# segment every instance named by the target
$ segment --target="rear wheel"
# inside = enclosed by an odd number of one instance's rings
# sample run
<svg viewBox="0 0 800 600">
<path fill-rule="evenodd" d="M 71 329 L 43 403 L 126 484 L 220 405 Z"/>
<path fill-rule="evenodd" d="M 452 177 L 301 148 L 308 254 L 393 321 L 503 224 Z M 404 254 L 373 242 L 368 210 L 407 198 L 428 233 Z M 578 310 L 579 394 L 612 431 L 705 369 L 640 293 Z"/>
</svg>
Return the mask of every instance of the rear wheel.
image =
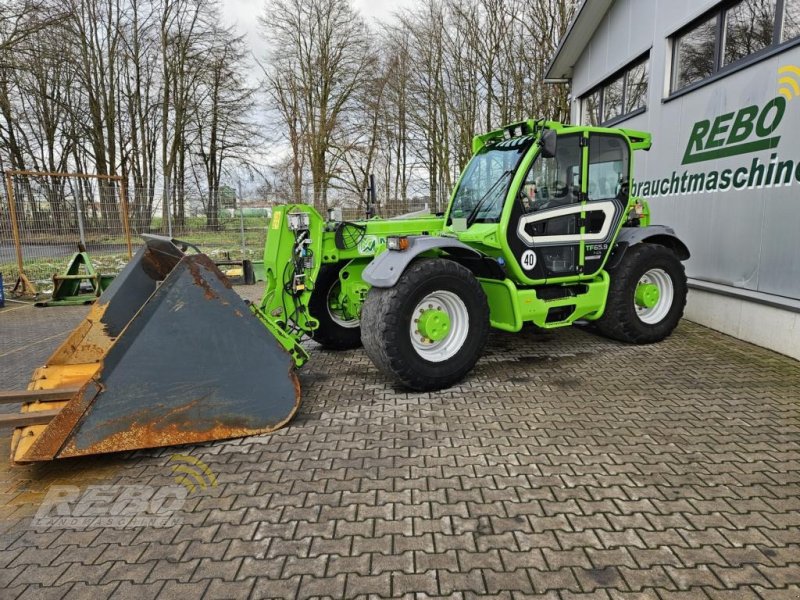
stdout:
<svg viewBox="0 0 800 600">
<path fill-rule="evenodd" d="M 617 267 L 609 272 L 611 281 L 604 315 L 595 322 L 597 329 L 608 337 L 630 343 L 644 344 L 658 342 L 670 335 L 682 317 L 687 295 L 687 282 L 683 265 L 671 250 L 661 245 L 642 243 L 628 249 Z"/>
<path fill-rule="evenodd" d="M 309 303 L 309 313 L 319 321 L 319 327 L 312 333 L 311 337 L 325 348 L 332 350 L 344 350 L 358 348 L 361 344 L 360 321 L 345 314 L 339 303 L 339 296 L 341 289 L 339 273 L 345 264 L 338 265 L 323 265 L 320 269 Z"/>
<path fill-rule="evenodd" d="M 366 351 L 376 366 L 408 387 L 419 391 L 441 389 L 457 383 L 471 370 L 481 354 L 488 334 L 489 320 L 488 304 L 483 289 L 469 270 L 455 262 L 443 259 L 425 259 L 411 264 L 393 288 L 371 288 L 362 309 L 362 340 Z"/>
</svg>

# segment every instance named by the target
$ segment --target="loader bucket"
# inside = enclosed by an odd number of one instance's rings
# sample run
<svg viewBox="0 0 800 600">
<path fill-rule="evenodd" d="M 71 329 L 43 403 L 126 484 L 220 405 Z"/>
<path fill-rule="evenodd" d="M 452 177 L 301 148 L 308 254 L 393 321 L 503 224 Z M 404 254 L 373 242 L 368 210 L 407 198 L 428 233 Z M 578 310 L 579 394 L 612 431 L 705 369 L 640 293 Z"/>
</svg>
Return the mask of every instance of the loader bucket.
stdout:
<svg viewBox="0 0 800 600">
<path fill-rule="evenodd" d="M 210 441 L 270 432 L 288 423 L 300 405 L 300 390 L 292 358 L 238 295 L 210 258 L 202 254 L 186 254 L 168 238 L 145 236 L 145 244 L 90 309 L 89 314 L 42 367 L 36 370 L 26 392 L 0 394 L 4 401 L 23 401 L 22 413 L 6 422 L 17 425 L 12 438 L 12 460 L 17 463 Z"/>
</svg>

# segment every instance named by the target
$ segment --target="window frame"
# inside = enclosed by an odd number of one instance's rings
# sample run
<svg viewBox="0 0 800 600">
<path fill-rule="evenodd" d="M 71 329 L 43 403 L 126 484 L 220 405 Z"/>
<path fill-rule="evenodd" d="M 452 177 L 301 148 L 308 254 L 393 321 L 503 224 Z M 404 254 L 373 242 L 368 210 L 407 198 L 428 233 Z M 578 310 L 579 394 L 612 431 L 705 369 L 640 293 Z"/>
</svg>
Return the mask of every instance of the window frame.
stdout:
<svg viewBox="0 0 800 600">
<path fill-rule="evenodd" d="M 771 43 L 763 48 L 724 65 L 724 51 L 727 11 L 746 0 L 724 0 L 680 27 L 668 36 L 671 63 L 668 84 L 668 95 L 665 100 L 672 99 L 744 68 L 768 57 L 800 44 L 800 35 L 781 42 L 784 26 L 786 0 L 776 0 Z M 712 18 L 716 21 L 714 28 L 715 33 L 712 72 L 705 77 L 679 88 L 675 88 L 679 70 L 678 53 L 679 39 Z"/>
<path fill-rule="evenodd" d="M 600 119 L 596 126 L 603 127 L 608 127 L 645 112 L 648 105 L 646 93 L 644 104 L 629 112 L 624 112 L 608 120 L 602 120 L 605 110 L 605 88 L 621 77 L 622 81 L 622 94 L 620 98 L 620 105 L 621 111 L 625 110 L 628 91 L 628 74 L 639 65 L 647 63 L 646 71 L 647 77 L 647 89 L 649 93 L 651 87 L 650 48 L 648 50 L 640 54 L 610 75 L 580 95 L 580 116 L 581 124 L 585 126 L 591 126 L 584 122 L 584 104 L 594 93 L 599 93 L 597 108 Z"/>
<path fill-rule="evenodd" d="M 613 197 L 595 198 L 591 198 L 590 188 L 591 180 L 590 180 L 592 165 L 606 164 L 608 161 L 601 162 L 592 160 L 593 156 L 597 156 L 597 151 L 592 152 L 592 142 L 601 138 L 609 138 L 616 139 L 621 143 L 623 155 L 624 170 L 621 169 L 619 173 L 625 175 L 624 184 L 628 190 L 633 176 L 632 169 L 633 162 L 632 157 L 633 152 L 625 137 L 617 133 L 611 132 L 591 132 L 586 146 L 586 150 L 588 157 L 586 163 L 586 196 L 587 206 L 592 202 L 601 202 L 611 200 L 617 200 L 621 203 L 623 203 L 622 199 L 617 195 Z"/>
<path fill-rule="evenodd" d="M 577 142 L 577 150 L 578 160 L 575 164 L 565 168 L 565 175 L 567 170 L 573 166 L 577 166 L 578 193 L 571 202 L 568 202 L 559 206 L 569 206 L 581 203 L 583 194 L 583 189 L 582 184 L 584 167 L 583 162 L 584 150 L 584 146 L 582 142 L 582 136 L 580 132 L 558 134 L 559 143 L 555 155 L 551 157 L 544 157 L 541 152 L 538 152 L 528 167 L 523 178 L 519 191 L 522 191 L 522 187 L 528 184 L 528 178 L 537 166 L 542 164 L 542 161 L 549 160 L 556 160 L 557 171 L 559 170 L 558 151 L 559 146 L 563 151 L 564 145 L 564 141 L 570 141 L 574 138 Z M 523 215 L 531 214 L 539 211 L 548 209 L 537 208 L 534 203 L 533 207 L 529 210 L 523 204 L 522 209 Z M 537 195 L 539 195 L 543 187 L 548 190 L 548 201 L 552 192 L 549 185 L 541 186 L 537 184 Z M 567 189 L 574 186 L 565 178 L 564 182 Z M 572 173 L 573 179 L 577 173 Z M 573 189 L 570 193 L 575 193 Z M 537 198 L 538 201 L 543 198 Z"/>
</svg>

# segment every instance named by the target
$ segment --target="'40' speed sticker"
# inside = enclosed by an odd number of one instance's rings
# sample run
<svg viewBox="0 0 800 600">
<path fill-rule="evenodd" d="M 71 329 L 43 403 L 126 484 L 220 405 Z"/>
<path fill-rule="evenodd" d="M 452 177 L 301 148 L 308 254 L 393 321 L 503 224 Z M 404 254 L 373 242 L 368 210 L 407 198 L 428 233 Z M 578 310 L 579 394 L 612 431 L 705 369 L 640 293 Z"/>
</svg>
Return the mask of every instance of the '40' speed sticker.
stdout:
<svg viewBox="0 0 800 600">
<path fill-rule="evenodd" d="M 531 270 L 535 268 L 537 261 L 536 253 L 532 250 L 525 250 L 522 255 L 520 261 L 522 266 L 524 270 Z"/>
</svg>

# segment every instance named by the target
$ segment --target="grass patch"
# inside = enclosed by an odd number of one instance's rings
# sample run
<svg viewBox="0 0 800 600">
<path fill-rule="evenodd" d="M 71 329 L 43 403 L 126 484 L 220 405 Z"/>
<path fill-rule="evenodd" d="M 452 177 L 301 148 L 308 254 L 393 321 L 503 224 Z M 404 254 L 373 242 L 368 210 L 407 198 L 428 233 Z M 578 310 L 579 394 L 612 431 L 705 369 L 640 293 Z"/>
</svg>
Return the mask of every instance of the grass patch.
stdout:
<svg viewBox="0 0 800 600">
<path fill-rule="evenodd" d="M 262 260 L 267 231 L 264 217 L 246 217 L 244 222 L 257 221 L 259 226 L 247 228 L 244 232 L 244 250 L 242 246 L 242 233 L 238 227 L 238 220 L 235 228 L 212 231 L 199 229 L 193 231 L 173 232 L 173 237 L 196 245 L 214 260 Z M 90 258 L 96 271 L 104 275 L 117 275 L 128 262 L 128 256 L 125 250 L 126 241 L 123 235 L 90 236 L 86 238 Z M 24 272 L 42 293 L 51 293 L 53 288 L 52 279 L 53 274 L 63 272 L 66 268 L 72 255 L 67 256 L 44 256 L 32 257 L 24 256 Z M 0 262 L 0 271 L 3 275 L 4 287 L 11 288 L 19 275 L 15 259 L 7 262 Z M 49 245 L 60 246 L 75 244 L 74 239 L 56 241 L 51 237 L 42 237 L 42 239 L 25 238 L 28 243 L 45 246 Z M 140 235 L 132 234 L 132 246 L 134 254 L 143 243 Z M 37 252 L 46 254 L 47 249 L 38 248 Z"/>
</svg>

